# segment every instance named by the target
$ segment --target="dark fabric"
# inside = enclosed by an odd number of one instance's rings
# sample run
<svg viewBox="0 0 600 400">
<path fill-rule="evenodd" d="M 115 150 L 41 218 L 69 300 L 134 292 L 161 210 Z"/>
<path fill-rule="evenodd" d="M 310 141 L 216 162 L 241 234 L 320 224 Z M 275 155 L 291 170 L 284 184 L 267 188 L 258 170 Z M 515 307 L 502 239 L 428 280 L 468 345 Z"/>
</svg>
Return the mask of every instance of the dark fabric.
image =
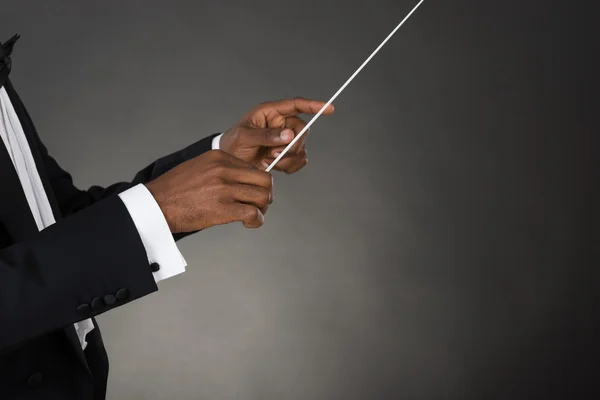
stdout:
<svg viewBox="0 0 600 400">
<path fill-rule="evenodd" d="M 14 35 L 14 36 L 4 43 L 5 44 L 0 43 L 0 88 L 3 86 L 10 72 L 11 68 L 11 56 L 14 44 L 15 44 L 19 37 L 19 35 Z"/>
<path fill-rule="evenodd" d="M 73 324 L 84 319 L 93 317 L 147 295 L 157 290 L 145 250 L 130 215 L 117 194 L 137 184 L 150 181 L 177 165 L 209 150 L 215 134 L 200 140 L 184 149 L 158 159 L 137 173 L 131 181 L 116 183 L 107 187 L 93 186 L 86 190 L 75 188 L 71 177 L 49 154 L 38 135 L 31 119 L 10 81 L 7 77 L 4 85 L 23 127 L 56 219 L 55 224 L 39 232 L 28 206 L 25 195 L 5 147 L 0 144 L 0 399 L 19 399 L 103 400 L 105 395 L 108 372 L 108 360 L 98 327 L 88 335 L 88 345 L 85 351 L 81 349 Z M 176 240 L 188 235 L 178 235 Z"/>
<path fill-rule="evenodd" d="M 86 340 L 88 344 L 84 352 L 94 384 L 94 400 L 103 400 L 106 396 L 108 375 L 109 373 L 109 361 L 107 353 L 103 343 L 101 332 L 94 320 L 95 329 L 87 335 Z"/>
<path fill-rule="evenodd" d="M 60 330 L 56 330 L 29 341 L 24 345 L 4 354 L 0 358 L 0 400 L 55 400 L 95 400 L 94 393 L 96 385 L 94 379 L 75 352 L 69 338 Z M 37 387 L 29 380 L 35 376 L 41 377 L 41 381 Z"/>
</svg>

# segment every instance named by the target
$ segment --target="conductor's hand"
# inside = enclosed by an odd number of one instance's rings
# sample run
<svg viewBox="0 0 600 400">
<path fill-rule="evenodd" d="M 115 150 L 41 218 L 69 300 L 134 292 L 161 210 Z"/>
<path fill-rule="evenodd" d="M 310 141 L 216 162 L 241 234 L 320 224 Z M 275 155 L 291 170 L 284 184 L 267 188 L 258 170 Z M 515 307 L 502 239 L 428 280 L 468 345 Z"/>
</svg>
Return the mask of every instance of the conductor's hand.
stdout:
<svg viewBox="0 0 600 400">
<path fill-rule="evenodd" d="M 257 228 L 263 225 L 266 211 L 273 198 L 272 176 L 249 163 L 238 159 L 220 150 L 211 150 L 181 164 L 145 185 L 156 200 L 166 219 L 172 233 L 191 232 L 208 228 L 212 226 L 240 221 L 247 228 Z"/>
<path fill-rule="evenodd" d="M 294 138 L 308 124 L 296 115 L 301 114 L 316 114 L 325 106 L 325 102 L 299 98 L 295 98 L 263 103 L 255 107 L 221 137 L 220 142 L 220 148 L 226 152 L 254 165 L 262 170 L 266 169 Z M 306 165 L 307 159 L 305 142 L 308 132 L 307 130 L 303 135 L 278 162 L 273 169 L 290 174 L 298 171 Z M 330 104 L 321 115 L 327 115 L 333 113 L 334 109 Z"/>
</svg>

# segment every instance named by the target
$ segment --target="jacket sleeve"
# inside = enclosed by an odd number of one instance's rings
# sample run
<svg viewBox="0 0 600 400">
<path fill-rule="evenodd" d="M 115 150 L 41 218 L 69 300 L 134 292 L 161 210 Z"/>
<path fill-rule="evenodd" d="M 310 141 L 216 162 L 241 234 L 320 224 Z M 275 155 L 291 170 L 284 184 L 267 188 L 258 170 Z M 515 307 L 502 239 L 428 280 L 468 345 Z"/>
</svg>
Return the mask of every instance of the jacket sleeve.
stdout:
<svg viewBox="0 0 600 400">
<path fill-rule="evenodd" d="M 212 139 L 219 134 L 213 134 L 192 144 L 185 148 L 158 159 L 137 173 L 131 181 L 115 183 L 106 187 L 92 186 L 86 190 L 82 190 L 75 187 L 71 175 L 60 167 L 54 158 L 49 155 L 47 150 L 38 137 L 39 147 L 56 201 L 63 216 L 68 216 L 112 195 L 118 194 L 140 183 L 147 183 L 168 171 L 176 166 L 197 156 L 211 150 Z M 174 239 L 178 240 L 195 232 L 174 234 Z"/>
<path fill-rule="evenodd" d="M 156 291 L 157 287 L 151 271 L 143 244 L 128 211 L 118 196 L 111 196 L 63 219 L 25 240 L 0 250 L 0 354 L 11 347 L 81 320 L 92 317 Z"/>
<path fill-rule="evenodd" d="M 216 135 L 211 135 L 181 150 L 161 158 L 139 171 L 130 182 L 120 182 L 105 187 L 93 186 L 87 190 L 80 190 L 74 186 L 71 175 L 62 169 L 39 140 L 38 145 L 52 190 L 48 195 L 54 197 L 64 218 L 29 239 L 0 250 L 0 354 L 12 346 L 84 319 L 90 318 L 144 296 L 157 290 L 144 246 L 129 212 L 118 194 L 140 183 L 146 183 L 181 163 L 211 149 L 212 138 Z M 192 233 L 173 235 L 178 240 Z"/>
<path fill-rule="evenodd" d="M 33 129 L 32 130 L 51 189 L 47 195 L 57 204 L 63 218 L 47 228 L 24 240 L 0 250 L 0 354 L 24 342 L 82 320 L 93 317 L 156 291 L 157 287 L 145 249 L 134 222 L 125 205 L 118 194 L 140 183 L 147 183 L 176 166 L 211 149 L 213 134 L 181 150 L 158 159 L 137 173 L 130 182 L 120 182 L 105 187 L 93 186 L 86 190 L 76 189 L 70 174 L 63 170 L 51 156 Z M 176 241 L 188 234 L 175 235 Z"/>
<path fill-rule="evenodd" d="M 60 167 L 56 160 L 49 155 L 44 145 L 39 141 L 41 152 L 55 199 L 59 207 L 61 214 L 65 217 L 80 211 L 99 201 L 120 193 L 140 183 L 147 183 L 178 165 L 203 153 L 211 150 L 212 139 L 219 134 L 214 134 L 200 140 L 185 148 L 163 157 L 155 161 L 137 173 L 131 181 L 114 183 L 106 187 L 92 186 L 86 190 L 82 190 L 75 187 L 71 175 Z M 176 242 L 198 231 L 178 233 L 172 235 Z"/>
<path fill-rule="evenodd" d="M 181 150 L 177 151 L 158 159 L 138 172 L 130 182 L 119 182 L 105 187 L 93 186 L 85 190 L 75 187 L 71 175 L 60 167 L 54 158 L 50 156 L 47 149 L 37 134 L 30 115 L 10 82 L 6 82 L 14 105 L 20 110 L 24 119 L 20 122 L 28 125 L 28 130 L 34 135 L 34 139 L 48 177 L 53 192 L 47 194 L 54 199 L 63 217 L 66 217 L 82 210 L 89 206 L 109 197 L 120 193 L 140 183 L 144 184 L 158 177 L 178 165 L 212 149 L 212 141 L 219 133 L 212 134 L 192 144 Z M 173 234 L 176 241 L 195 232 Z"/>
</svg>

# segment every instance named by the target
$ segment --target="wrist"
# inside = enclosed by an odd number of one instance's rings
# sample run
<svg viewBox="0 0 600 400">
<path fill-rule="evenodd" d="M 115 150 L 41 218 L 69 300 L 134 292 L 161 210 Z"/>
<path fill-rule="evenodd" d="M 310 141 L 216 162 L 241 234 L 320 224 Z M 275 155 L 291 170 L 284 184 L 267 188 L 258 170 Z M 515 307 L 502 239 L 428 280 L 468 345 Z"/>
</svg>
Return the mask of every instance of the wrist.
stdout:
<svg viewBox="0 0 600 400">
<path fill-rule="evenodd" d="M 166 221 L 168 226 L 171 233 L 176 233 L 175 225 L 171 217 L 171 213 L 166 198 L 164 191 L 159 188 L 155 181 L 152 181 L 144 184 L 148 190 L 155 200 L 161 211 Z"/>
<path fill-rule="evenodd" d="M 219 136 L 218 143 L 218 148 L 228 154 L 232 155 L 232 152 L 233 142 L 235 139 L 235 133 L 230 130 L 223 133 Z"/>
</svg>

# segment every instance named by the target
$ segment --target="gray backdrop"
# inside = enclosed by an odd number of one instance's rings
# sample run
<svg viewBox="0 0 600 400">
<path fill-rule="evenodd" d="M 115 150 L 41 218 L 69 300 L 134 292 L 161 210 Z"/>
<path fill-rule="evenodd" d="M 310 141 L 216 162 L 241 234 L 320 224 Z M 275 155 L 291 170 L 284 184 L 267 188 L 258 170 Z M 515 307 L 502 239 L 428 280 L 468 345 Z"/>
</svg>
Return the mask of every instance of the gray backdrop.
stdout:
<svg viewBox="0 0 600 400">
<path fill-rule="evenodd" d="M 599 369 L 588 362 L 599 354 L 589 339 L 596 335 L 597 275 L 589 275 L 594 242 L 583 231 L 593 216 L 585 206 L 594 185 L 582 181 L 591 160 L 587 134 L 593 127 L 583 119 L 595 111 L 583 97 L 588 89 L 581 58 L 592 49 L 582 42 L 590 27 L 578 16 L 586 11 L 574 2 L 551 6 L 547 2 L 427 0 L 337 100 L 335 114 L 315 122 L 308 143 L 310 166 L 295 175 L 275 174 L 275 200 L 260 231 L 233 225 L 216 227 L 183 240 L 179 246 L 189 265 L 185 274 L 161 283 L 159 292 L 99 317 L 111 363 L 109 399 L 476 399 L 584 398 L 592 393 Z M 226 130 L 256 103 L 297 95 L 327 101 L 415 4 L 416 0 L 322 1 L 106 1 L 98 2 L 1 0 L 0 33 L 5 40 L 18 31 L 22 36 L 14 51 L 12 80 L 27 106 L 47 147 L 82 187 L 127 179 L 154 159 L 211 133 Z"/>
</svg>

